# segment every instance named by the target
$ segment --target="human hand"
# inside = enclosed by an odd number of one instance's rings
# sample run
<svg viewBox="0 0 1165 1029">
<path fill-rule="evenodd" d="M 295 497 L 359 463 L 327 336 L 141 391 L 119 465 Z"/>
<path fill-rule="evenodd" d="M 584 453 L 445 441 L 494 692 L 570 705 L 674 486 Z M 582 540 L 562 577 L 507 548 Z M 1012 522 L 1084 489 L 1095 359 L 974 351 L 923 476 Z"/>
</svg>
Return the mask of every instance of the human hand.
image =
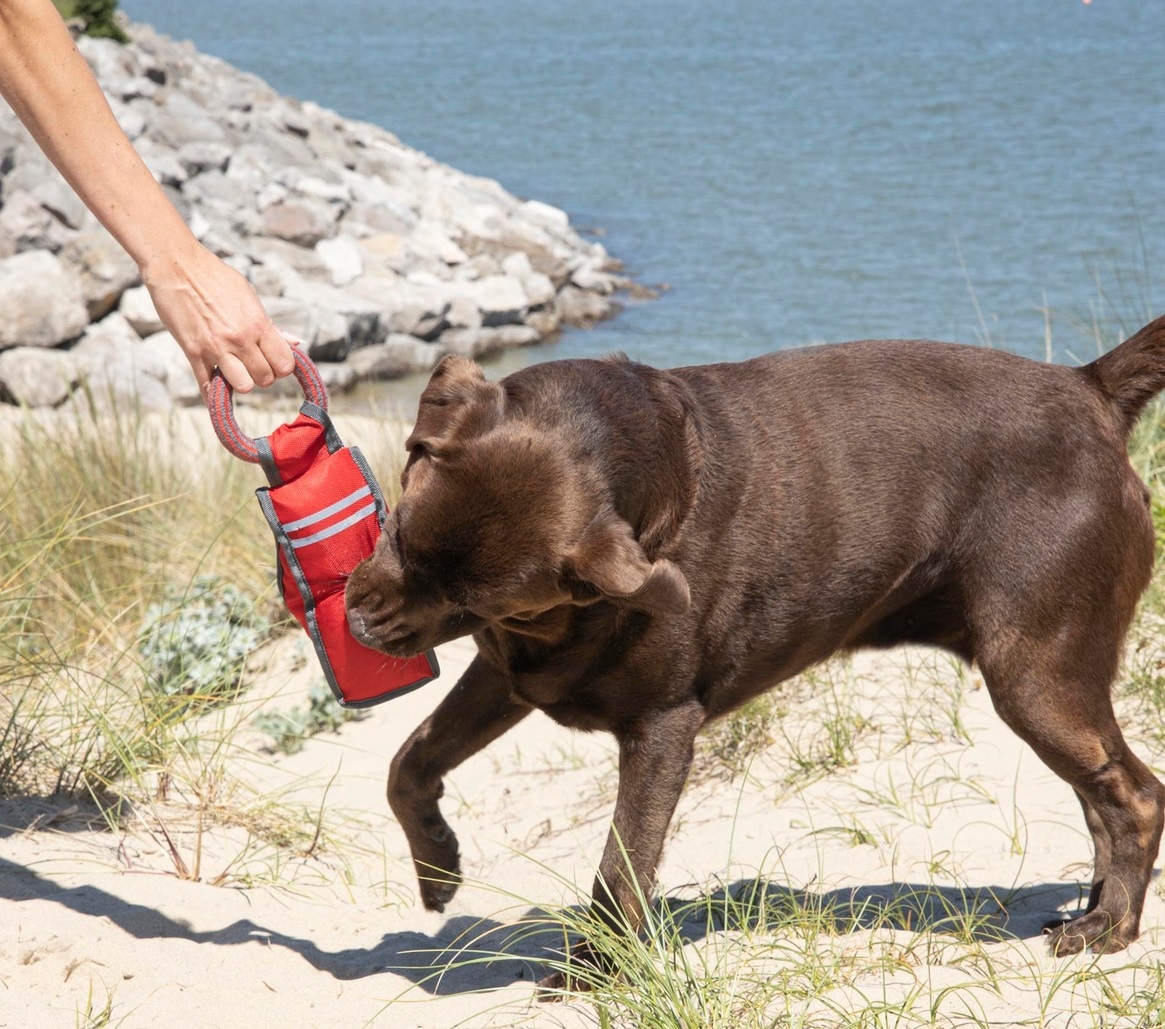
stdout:
<svg viewBox="0 0 1165 1029">
<path fill-rule="evenodd" d="M 167 252 L 162 261 L 143 268 L 143 279 L 162 322 L 175 338 L 191 364 L 205 403 L 210 381 L 216 366 L 235 390 L 244 394 L 257 386 L 264 387 L 295 370 L 290 345 L 300 342 L 274 326 L 254 289 L 246 278 L 198 243 L 180 252 Z"/>
</svg>

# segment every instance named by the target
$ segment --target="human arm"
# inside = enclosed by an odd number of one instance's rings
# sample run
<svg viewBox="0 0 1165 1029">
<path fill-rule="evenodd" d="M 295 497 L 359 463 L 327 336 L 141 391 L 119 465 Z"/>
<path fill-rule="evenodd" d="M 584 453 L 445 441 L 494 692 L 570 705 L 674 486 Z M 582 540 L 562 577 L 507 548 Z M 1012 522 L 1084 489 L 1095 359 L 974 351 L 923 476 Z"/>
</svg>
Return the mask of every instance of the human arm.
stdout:
<svg viewBox="0 0 1165 1029">
<path fill-rule="evenodd" d="M 51 0 L 0 0 L 0 92 L 71 187 L 137 264 L 160 317 L 185 352 L 205 397 L 209 378 L 217 365 L 234 388 L 243 393 L 293 371 L 294 364 L 287 338 L 272 324 L 250 282 L 198 242 L 128 140 Z"/>
</svg>

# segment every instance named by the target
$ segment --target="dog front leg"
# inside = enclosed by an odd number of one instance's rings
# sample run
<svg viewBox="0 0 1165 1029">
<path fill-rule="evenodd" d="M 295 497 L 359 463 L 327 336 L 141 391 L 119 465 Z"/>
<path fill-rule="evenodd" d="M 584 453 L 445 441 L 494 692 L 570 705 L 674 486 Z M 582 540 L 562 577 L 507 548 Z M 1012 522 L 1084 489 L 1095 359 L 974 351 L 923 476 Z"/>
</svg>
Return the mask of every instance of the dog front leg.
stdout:
<svg viewBox="0 0 1165 1029">
<path fill-rule="evenodd" d="M 706 718 L 704 708 L 694 700 L 683 706 L 651 714 L 625 732 L 618 733 L 619 753 L 619 785 L 613 821 L 593 889 L 592 914 L 617 932 L 636 932 L 641 925 L 651 899 L 654 877 L 661 857 L 665 838 L 691 766 L 695 736 Z M 546 991 L 586 985 L 582 980 L 556 972 L 539 983 Z M 571 959 L 592 965 L 600 963 L 593 947 L 584 940 L 572 951 Z"/>
<path fill-rule="evenodd" d="M 399 750 L 391 764 L 387 791 L 389 804 L 406 835 L 418 878 L 422 900 L 426 909 L 442 911 L 461 883 L 458 839 L 441 814 L 438 803 L 443 793 L 443 776 L 522 720 L 533 709 L 512 699 L 508 680 L 478 656 L 473 660 L 456 685 Z"/>
</svg>

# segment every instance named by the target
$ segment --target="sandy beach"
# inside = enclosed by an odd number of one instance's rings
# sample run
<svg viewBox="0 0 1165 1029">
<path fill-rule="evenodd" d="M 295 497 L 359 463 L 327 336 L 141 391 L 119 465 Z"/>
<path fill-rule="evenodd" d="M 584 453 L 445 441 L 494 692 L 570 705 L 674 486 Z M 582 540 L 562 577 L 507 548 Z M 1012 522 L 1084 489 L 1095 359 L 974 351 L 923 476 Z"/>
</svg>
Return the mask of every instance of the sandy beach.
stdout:
<svg viewBox="0 0 1165 1029">
<path fill-rule="evenodd" d="M 37 800 L 0 801 L 0 996 L 0 1026 L 84 1025 L 237 1027 L 246 1025 L 440 1027 L 598 1025 L 596 1008 L 584 1000 L 539 1004 L 532 985 L 563 938 L 552 926 L 529 927 L 540 908 L 578 904 L 586 897 L 607 829 L 617 781 L 610 740 L 567 732 L 537 713 L 449 776 L 444 808 L 460 837 L 466 883 L 442 915 L 421 909 L 403 837 L 386 809 L 383 787 L 388 758 L 472 659 L 472 643 L 459 640 L 440 649 L 441 679 L 283 757 L 258 756 L 261 738 L 245 726 L 232 736 L 242 780 L 273 804 L 305 812 L 297 843 L 277 848 L 237 826 L 199 825 L 189 798 L 171 798 L 107 828 L 83 805 Z M 664 905 L 764 893 L 768 904 L 817 912 L 807 931 L 692 920 L 683 924 L 687 947 L 709 974 L 729 983 L 745 969 L 791 982 L 818 969 L 820 987 L 785 991 L 773 1024 L 871 1024 L 878 1004 L 908 1012 L 895 1024 L 1139 1025 L 1144 1012 L 1117 1015 L 1111 990 L 1130 1004 L 1159 977 L 1165 911 L 1158 886 L 1149 895 L 1140 942 L 1123 955 L 1052 959 L 1038 933 L 1055 911 L 1073 912 L 1086 894 L 1091 850 L 1074 797 L 1000 724 L 976 678 L 929 651 L 909 651 L 834 664 L 784 691 L 771 739 L 736 775 L 706 747 L 680 806 L 659 876 Z M 256 683 L 244 704 L 293 705 L 311 674 L 297 637 L 269 644 L 252 662 Z"/>
</svg>

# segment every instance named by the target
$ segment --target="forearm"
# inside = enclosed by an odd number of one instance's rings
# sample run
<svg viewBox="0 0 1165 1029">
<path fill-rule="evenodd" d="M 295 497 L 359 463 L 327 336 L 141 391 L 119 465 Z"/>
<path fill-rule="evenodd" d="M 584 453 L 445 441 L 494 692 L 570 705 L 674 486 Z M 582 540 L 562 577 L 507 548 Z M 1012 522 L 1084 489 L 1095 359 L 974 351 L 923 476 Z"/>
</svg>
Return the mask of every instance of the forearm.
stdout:
<svg viewBox="0 0 1165 1029">
<path fill-rule="evenodd" d="M 44 151 L 87 206 L 138 264 L 147 280 L 155 264 L 163 261 L 172 263 L 197 249 L 196 241 L 122 131 L 96 81 L 50 0 L 0 0 L 0 91 Z"/>
<path fill-rule="evenodd" d="M 97 82 L 50 0 L 0 0 L 0 90 L 42 149 L 88 207 L 137 263 L 160 317 L 187 356 L 204 395 L 214 369 L 218 367 L 236 389 L 245 391 L 291 372 L 294 364 L 287 340 L 271 322 L 250 282 L 197 242 L 119 126 Z"/>
</svg>

